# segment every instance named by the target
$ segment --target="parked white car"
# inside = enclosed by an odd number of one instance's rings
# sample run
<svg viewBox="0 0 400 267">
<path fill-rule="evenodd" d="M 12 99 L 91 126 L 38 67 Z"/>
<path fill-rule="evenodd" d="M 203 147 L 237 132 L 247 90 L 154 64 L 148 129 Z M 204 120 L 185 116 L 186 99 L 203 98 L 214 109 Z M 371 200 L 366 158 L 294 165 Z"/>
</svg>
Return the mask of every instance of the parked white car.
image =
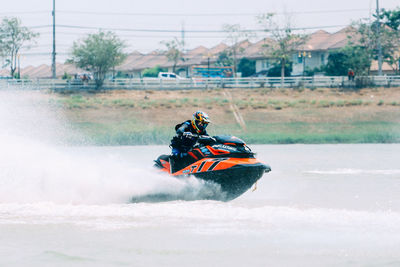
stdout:
<svg viewBox="0 0 400 267">
<path fill-rule="evenodd" d="M 183 78 L 178 75 L 174 73 L 168 72 L 159 72 L 158 77 L 159 79 L 168 80 L 174 80 L 181 79 Z"/>
</svg>

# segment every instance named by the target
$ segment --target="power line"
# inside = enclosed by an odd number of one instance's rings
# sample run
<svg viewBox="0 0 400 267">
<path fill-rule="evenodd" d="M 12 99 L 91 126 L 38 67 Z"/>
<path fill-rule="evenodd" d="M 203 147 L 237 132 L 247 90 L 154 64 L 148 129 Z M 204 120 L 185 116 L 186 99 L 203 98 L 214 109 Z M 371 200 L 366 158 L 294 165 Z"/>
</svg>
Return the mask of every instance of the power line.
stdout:
<svg viewBox="0 0 400 267">
<path fill-rule="evenodd" d="M 256 13 L 152 13 L 130 12 L 100 12 L 90 11 L 68 10 L 59 10 L 58 13 L 65 14 L 88 15 L 96 15 L 115 16 L 113 15 L 122 16 L 162 16 L 166 17 L 173 16 L 198 17 L 228 16 L 234 16 L 232 17 L 243 16 L 256 16 L 261 14 L 264 12 Z M 324 10 L 298 11 L 290 12 L 271 12 L 277 15 L 296 14 L 316 14 L 339 13 L 347 13 L 356 12 L 369 11 L 369 9 L 363 9 L 346 9 Z M 0 15 L 23 14 L 42 14 L 46 13 L 51 14 L 51 10 L 37 10 L 35 11 L 20 11 L 0 12 Z M 263 13 L 269 13 L 268 11 Z"/>
<path fill-rule="evenodd" d="M 45 28 L 52 27 L 52 25 L 36 25 L 34 26 L 28 26 L 29 28 L 34 29 Z"/>
<path fill-rule="evenodd" d="M 57 25 L 58 28 L 84 29 L 93 30 L 106 30 L 115 31 L 138 32 L 148 32 L 171 33 L 181 33 L 181 30 L 163 29 L 144 29 L 122 28 L 118 28 L 96 27 L 91 26 L 69 25 Z M 345 27 L 349 25 L 326 25 L 324 26 L 318 26 L 298 27 L 294 27 L 290 30 L 296 30 L 319 29 L 332 28 Z M 185 32 L 190 33 L 224 33 L 227 31 L 221 30 L 185 30 Z M 241 30 L 237 32 L 265 32 L 265 29 L 250 29 L 246 30 Z M 32 28 L 45 28 L 52 27 L 52 25 L 40 25 L 36 26 L 29 27 Z M 283 29 L 276 29 L 279 30 L 285 30 Z"/>
<path fill-rule="evenodd" d="M 97 27 L 84 26 L 72 25 L 57 25 L 58 27 L 63 28 L 84 29 L 105 30 L 117 31 L 138 32 L 155 32 L 176 33 L 181 33 L 181 30 L 161 29 L 142 29 L 122 28 L 117 28 Z M 186 30 L 186 32 L 191 32 L 208 33 L 213 32 L 218 33 L 225 32 L 222 30 Z"/>
<path fill-rule="evenodd" d="M 141 13 L 119 12 L 102 12 L 84 11 L 64 10 L 60 10 L 59 13 L 68 14 L 94 15 L 120 16 L 162 16 L 167 17 L 171 16 L 200 17 L 227 16 L 256 16 L 261 14 L 259 13 Z M 322 10 L 306 11 L 284 12 L 285 13 L 279 12 L 277 13 L 271 12 L 278 15 L 293 14 L 315 14 L 338 13 L 356 12 L 365 11 L 369 11 L 369 9 L 339 9 L 337 10 Z"/>
<path fill-rule="evenodd" d="M 50 56 L 53 54 L 50 52 L 30 52 L 26 53 L 20 53 L 21 56 Z M 59 55 L 70 55 L 70 53 L 66 53 L 60 52 L 62 53 L 56 53 Z"/>
<path fill-rule="evenodd" d="M 32 45 L 25 47 L 24 45 L 23 48 L 27 48 L 28 47 L 32 49 L 32 48 L 47 47 L 54 45 L 52 44 L 42 44 L 38 45 Z M 63 44 L 59 44 L 56 46 L 65 47 L 70 47 L 70 45 Z"/>
<path fill-rule="evenodd" d="M 50 15 L 51 11 L 49 10 L 40 10 L 36 11 L 25 11 L 9 12 L 0 12 L 0 15 L 4 15 L 19 14 L 38 14 L 49 13 Z"/>
<path fill-rule="evenodd" d="M 171 38 L 176 37 L 178 36 L 172 35 L 168 35 L 170 36 L 164 35 L 136 35 L 122 34 L 117 36 L 120 36 L 118 37 L 133 38 Z M 221 37 L 221 35 L 217 35 L 211 36 L 212 35 L 207 36 L 205 35 L 195 36 L 185 35 L 185 38 L 192 38 L 196 39 L 201 38 L 213 38 L 220 39 Z M 62 32 L 57 31 L 57 35 L 64 35 L 83 36 L 88 34 L 83 32 L 82 33 Z M 40 32 L 40 35 L 48 35 L 53 34 L 50 32 Z"/>
<path fill-rule="evenodd" d="M 177 35 L 152 35 L 154 34 L 148 35 L 128 34 L 119 34 L 118 36 L 122 38 L 150 38 L 148 39 L 155 38 L 170 38 L 177 37 Z M 221 34 L 217 35 L 185 35 L 185 38 L 192 39 L 209 38 L 216 39 L 220 39 L 224 37 L 220 35 Z M 57 31 L 58 36 L 59 35 L 76 36 L 85 36 L 89 33 L 85 32 L 78 33 L 72 32 L 67 32 Z M 52 32 L 39 32 L 41 36 L 48 35 L 52 34 Z M 312 38 L 317 39 L 324 39 L 327 37 L 325 36 L 315 36 Z M 47 44 L 48 47 L 52 44 Z M 35 46 L 30 46 L 33 47 L 37 47 Z M 63 46 L 63 44 L 60 45 Z"/>
</svg>

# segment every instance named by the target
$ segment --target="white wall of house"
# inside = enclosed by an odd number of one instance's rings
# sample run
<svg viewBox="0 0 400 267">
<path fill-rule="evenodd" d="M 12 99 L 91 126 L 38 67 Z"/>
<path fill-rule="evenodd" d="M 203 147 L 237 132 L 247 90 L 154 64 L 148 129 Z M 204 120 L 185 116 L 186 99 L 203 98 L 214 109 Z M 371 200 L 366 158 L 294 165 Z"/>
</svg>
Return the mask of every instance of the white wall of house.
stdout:
<svg viewBox="0 0 400 267">
<path fill-rule="evenodd" d="M 257 59 L 256 62 L 256 66 L 255 64 L 256 69 L 256 73 L 258 73 L 262 71 L 269 70 L 272 66 L 273 68 L 273 64 L 271 60 L 272 59 Z"/>
<path fill-rule="evenodd" d="M 291 74 L 295 76 L 304 74 L 303 73 L 303 68 L 308 69 L 313 69 L 327 64 L 328 60 L 328 52 L 326 51 L 314 51 L 310 52 L 307 52 L 305 58 L 304 56 L 300 56 L 300 58 L 298 52 L 292 55 L 293 69 Z"/>
<path fill-rule="evenodd" d="M 317 67 L 321 67 L 322 65 L 326 65 L 328 61 L 328 55 L 329 55 L 328 51 L 312 51 L 307 53 L 304 64 L 306 69 L 313 69 Z M 292 55 L 293 69 L 291 74 L 294 76 L 298 76 L 303 74 L 303 57 L 299 57 L 298 51 Z M 256 59 L 256 74 L 262 71 L 269 70 L 273 65 L 273 61 L 270 59 Z"/>
<path fill-rule="evenodd" d="M 132 78 L 140 78 L 141 74 L 141 71 L 133 71 L 128 74 L 130 74 Z"/>
</svg>

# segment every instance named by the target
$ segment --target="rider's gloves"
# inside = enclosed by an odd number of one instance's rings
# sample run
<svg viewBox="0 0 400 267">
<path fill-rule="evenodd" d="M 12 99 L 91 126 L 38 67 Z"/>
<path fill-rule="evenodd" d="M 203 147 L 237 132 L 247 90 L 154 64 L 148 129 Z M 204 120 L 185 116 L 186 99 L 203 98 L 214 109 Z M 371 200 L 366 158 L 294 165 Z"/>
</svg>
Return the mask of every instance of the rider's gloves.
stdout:
<svg viewBox="0 0 400 267">
<path fill-rule="evenodd" d="M 185 138 L 189 138 L 190 139 L 194 138 L 194 135 L 190 132 L 184 132 L 183 135 Z"/>
</svg>

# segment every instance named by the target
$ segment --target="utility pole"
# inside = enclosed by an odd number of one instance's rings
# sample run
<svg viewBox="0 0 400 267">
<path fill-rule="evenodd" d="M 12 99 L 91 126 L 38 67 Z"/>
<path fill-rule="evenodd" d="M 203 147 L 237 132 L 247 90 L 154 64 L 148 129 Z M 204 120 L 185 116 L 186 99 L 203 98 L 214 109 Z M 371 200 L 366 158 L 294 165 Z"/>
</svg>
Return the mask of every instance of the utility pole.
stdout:
<svg viewBox="0 0 400 267">
<path fill-rule="evenodd" d="M 53 0 L 53 8 L 52 12 L 53 22 L 53 43 L 52 60 L 52 64 L 51 68 L 52 72 L 52 78 L 55 79 L 56 77 L 56 49 L 55 28 L 55 0 Z"/>
<path fill-rule="evenodd" d="M 380 27 L 380 17 L 379 4 L 379 0 L 376 0 L 376 5 L 377 23 L 377 35 L 378 60 L 378 75 L 381 76 L 382 76 L 382 48 L 381 44 Z"/>
<path fill-rule="evenodd" d="M 18 79 L 21 79 L 20 64 L 20 54 L 18 54 Z"/>
<path fill-rule="evenodd" d="M 181 41 L 183 56 L 183 61 L 185 60 L 184 56 L 186 52 L 185 45 L 185 32 L 184 23 L 186 22 L 182 21 L 181 37 Z M 189 69 L 190 68 L 186 67 L 186 77 L 189 77 Z"/>
<path fill-rule="evenodd" d="M 182 21 L 181 37 L 182 49 L 183 53 L 187 52 L 185 50 L 185 32 L 184 25 L 184 21 Z"/>
</svg>

